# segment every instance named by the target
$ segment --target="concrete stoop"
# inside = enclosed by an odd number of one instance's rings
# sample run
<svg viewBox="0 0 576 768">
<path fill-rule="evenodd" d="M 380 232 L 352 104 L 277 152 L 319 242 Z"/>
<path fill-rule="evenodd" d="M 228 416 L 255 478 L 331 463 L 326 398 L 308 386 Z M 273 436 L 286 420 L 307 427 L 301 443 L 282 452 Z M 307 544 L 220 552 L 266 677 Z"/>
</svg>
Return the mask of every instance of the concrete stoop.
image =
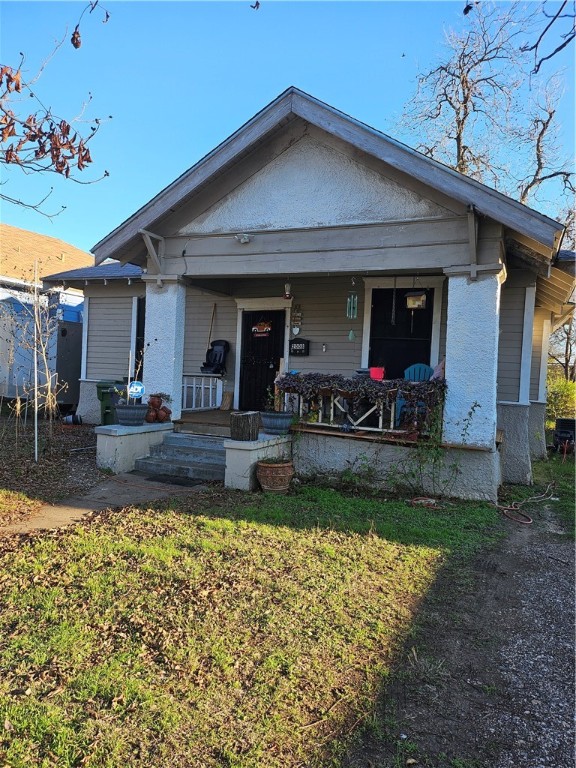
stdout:
<svg viewBox="0 0 576 768">
<path fill-rule="evenodd" d="M 137 459 L 135 463 L 135 470 L 152 476 L 159 475 L 201 480 L 216 480 L 223 481 L 225 477 L 226 457 L 226 452 L 224 448 L 225 437 L 184 433 L 170 433 L 165 435 L 163 442 L 151 447 L 149 457 Z"/>
</svg>

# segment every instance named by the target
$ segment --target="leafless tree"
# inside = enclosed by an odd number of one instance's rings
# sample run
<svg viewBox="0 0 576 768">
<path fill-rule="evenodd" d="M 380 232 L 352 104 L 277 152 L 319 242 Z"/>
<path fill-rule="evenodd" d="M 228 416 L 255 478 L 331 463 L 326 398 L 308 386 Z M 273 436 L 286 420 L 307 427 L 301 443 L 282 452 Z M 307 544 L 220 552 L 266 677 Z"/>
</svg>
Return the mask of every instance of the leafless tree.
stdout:
<svg viewBox="0 0 576 768">
<path fill-rule="evenodd" d="M 24 74 L 25 55 L 21 52 L 20 61 L 14 66 L 0 63 L 0 164 L 19 167 L 24 173 L 56 174 L 78 181 L 76 173 L 84 170 L 92 161 L 88 144 L 100 128 L 101 120 L 96 118 L 88 123 L 90 127 L 83 135 L 76 126 L 85 123 L 85 103 L 75 117 L 66 119 L 54 114 L 50 108 L 45 106 L 36 90 L 36 84 L 50 60 L 64 42 L 64 37 L 44 62 L 34 77 L 27 79 Z M 98 5 L 98 0 L 86 4 L 70 39 L 72 46 L 77 49 L 81 46 L 80 22 L 86 12 L 92 13 Z M 1 200 L 44 212 L 43 205 L 50 193 L 37 202 L 27 202 L 0 192 Z M 104 14 L 103 22 L 108 20 L 109 14 L 105 9 L 101 9 Z M 28 102 L 33 104 L 32 111 L 28 106 Z M 98 179 L 81 182 L 92 183 Z"/>
<path fill-rule="evenodd" d="M 558 123 L 556 117 L 558 102 L 562 94 L 561 85 L 556 77 L 546 83 L 540 98 L 534 98 L 525 125 L 515 131 L 519 145 L 523 145 L 527 150 L 524 168 L 526 173 L 518 179 L 517 196 L 520 202 L 528 204 L 541 186 L 556 179 L 569 199 L 573 200 L 575 190 L 573 180 L 574 176 L 570 162 L 559 150 L 557 136 Z"/>
<path fill-rule="evenodd" d="M 447 54 L 442 62 L 420 76 L 416 95 L 406 106 L 402 120 L 403 129 L 416 138 L 416 149 L 471 177 L 488 184 L 526 203 L 536 199 L 543 185 L 571 196 L 574 191 L 571 166 L 558 150 L 556 109 L 561 93 L 560 77 L 552 77 L 544 84 L 528 84 L 530 73 L 527 64 L 529 54 L 522 49 L 521 41 L 533 33 L 538 16 L 532 11 L 528 15 L 520 4 L 507 5 L 476 3 L 465 32 L 449 31 L 446 38 Z"/>
<path fill-rule="evenodd" d="M 558 369 L 562 371 L 563 377 L 568 381 L 576 382 L 576 321 L 573 316 L 569 321 L 556 330 L 550 337 L 549 358 L 549 362 L 555 365 Z"/>
<path fill-rule="evenodd" d="M 520 49 L 524 52 L 531 52 L 534 56 L 534 66 L 531 74 L 538 74 L 543 64 L 553 58 L 572 43 L 576 36 L 576 0 L 564 0 L 554 13 L 549 13 L 546 0 L 542 5 L 542 13 L 548 21 L 533 43 L 526 44 Z M 552 46 L 546 46 L 553 39 Z M 554 32 L 559 36 L 553 37 Z"/>
</svg>

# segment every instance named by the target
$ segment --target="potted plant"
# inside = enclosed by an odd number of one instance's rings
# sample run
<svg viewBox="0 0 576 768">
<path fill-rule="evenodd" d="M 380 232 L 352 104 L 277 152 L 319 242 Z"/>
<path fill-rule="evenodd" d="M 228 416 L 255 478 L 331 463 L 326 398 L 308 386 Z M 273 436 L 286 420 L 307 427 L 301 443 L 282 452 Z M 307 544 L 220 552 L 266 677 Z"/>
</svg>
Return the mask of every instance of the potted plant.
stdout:
<svg viewBox="0 0 576 768">
<path fill-rule="evenodd" d="M 171 421 L 171 411 L 167 404 L 172 401 L 171 395 L 163 392 L 159 392 L 150 395 L 147 402 L 148 409 L 145 416 L 146 423 L 163 423 Z"/>
<path fill-rule="evenodd" d="M 127 385 L 119 387 L 114 387 L 111 397 L 118 423 L 124 426 L 143 426 L 145 418 L 148 409 L 148 405 L 137 401 L 137 399 L 128 396 L 128 392 Z"/>
<path fill-rule="evenodd" d="M 257 462 L 256 469 L 256 477 L 263 491 L 283 494 L 287 493 L 292 479 L 294 475 L 294 470 L 293 463 L 291 458 L 272 457 L 263 459 Z"/>
<path fill-rule="evenodd" d="M 265 433 L 275 435 L 284 435 L 288 433 L 294 417 L 293 413 L 285 409 L 284 396 L 279 392 L 277 392 L 270 386 L 267 391 L 267 395 L 265 399 L 264 408 L 260 413 L 262 428 Z"/>
</svg>

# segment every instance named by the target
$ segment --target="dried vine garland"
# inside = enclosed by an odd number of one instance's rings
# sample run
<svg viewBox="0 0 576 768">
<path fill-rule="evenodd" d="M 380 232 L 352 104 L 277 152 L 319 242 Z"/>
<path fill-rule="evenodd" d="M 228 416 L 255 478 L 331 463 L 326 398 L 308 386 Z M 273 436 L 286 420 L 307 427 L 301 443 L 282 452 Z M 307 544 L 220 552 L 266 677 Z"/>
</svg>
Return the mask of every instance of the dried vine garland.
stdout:
<svg viewBox="0 0 576 768">
<path fill-rule="evenodd" d="M 402 379 L 396 379 L 377 381 L 365 376 L 347 377 L 337 374 L 329 374 L 317 372 L 293 374 L 288 372 L 277 379 L 276 384 L 279 390 L 286 393 L 297 394 L 308 402 L 315 400 L 321 395 L 336 395 L 344 393 L 354 401 L 365 400 L 374 405 L 389 405 L 399 395 L 409 406 L 423 408 L 431 411 L 443 401 L 446 388 L 445 380 L 439 379 L 423 382 L 413 382 Z"/>
</svg>

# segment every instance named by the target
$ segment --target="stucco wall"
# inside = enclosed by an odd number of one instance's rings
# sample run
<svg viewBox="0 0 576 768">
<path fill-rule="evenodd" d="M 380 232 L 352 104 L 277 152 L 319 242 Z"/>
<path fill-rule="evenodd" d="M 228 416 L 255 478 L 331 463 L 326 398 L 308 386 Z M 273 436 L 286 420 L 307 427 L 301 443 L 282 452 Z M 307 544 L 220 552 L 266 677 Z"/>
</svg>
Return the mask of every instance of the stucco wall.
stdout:
<svg viewBox="0 0 576 768">
<path fill-rule="evenodd" d="M 186 291 L 185 286 L 178 282 L 165 281 L 161 286 L 154 281 L 149 281 L 146 286 L 146 310 L 144 356 L 144 383 L 147 394 L 162 392 L 171 396 L 172 400 L 170 405 L 173 419 L 178 419 L 181 414 Z"/>
<path fill-rule="evenodd" d="M 418 489 L 410 472 L 419 465 L 414 463 L 415 447 L 405 447 L 375 442 L 352 439 L 329 434 L 299 433 L 293 444 L 293 458 L 296 472 L 304 476 L 309 475 L 350 471 L 367 476 L 374 485 L 389 488 L 412 484 L 414 494 L 421 492 L 437 497 L 441 495 L 459 498 L 496 501 L 498 488 L 501 482 L 499 453 L 495 451 L 456 449 L 445 449 L 443 462 L 437 464 L 433 471 L 423 465 L 423 485 Z"/>
<path fill-rule="evenodd" d="M 497 275 L 490 275 L 471 281 L 467 277 L 458 275 L 449 278 L 446 354 L 446 378 L 448 385 L 444 413 L 444 440 L 449 443 L 458 444 L 465 443 L 493 450 L 496 436 L 496 389 L 498 346 L 500 281 Z"/>
<path fill-rule="evenodd" d="M 543 459 L 547 458 L 545 427 L 546 409 L 546 403 L 542 402 L 530 402 L 528 430 L 530 450 L 530 455 L 536 459 Z"/>
<path fill-rule="evenodd" d="M 210 208 L 181 230 L 183 234 L 192 233 L 208 233 L 250 230 L 278 229 L 421 218 L 447 215 L 446 209 L 380 174 L 316 137 L 304 136 L 237 187 L 226 194 Z"/>
<path fill-rule="evenodd" d="M 501 447 L 502 461 L 502 476 L 504 482 L 514 484 L 532 484 L 532 469 L 530 455 L 529 420 L 530 406 L 517 404 L 500 404 L 498 406 L 498 427 L 504 431 L 504 440 Z"/>
<path fill-rule="evenodd" d="M 81 417 L 84 423 L 91 424 L 101 424 L 101 404 L 97 397 L 96 381 L 90 380 L 80 380 L 79 399 L 76 414 Z"/>
</svg>

